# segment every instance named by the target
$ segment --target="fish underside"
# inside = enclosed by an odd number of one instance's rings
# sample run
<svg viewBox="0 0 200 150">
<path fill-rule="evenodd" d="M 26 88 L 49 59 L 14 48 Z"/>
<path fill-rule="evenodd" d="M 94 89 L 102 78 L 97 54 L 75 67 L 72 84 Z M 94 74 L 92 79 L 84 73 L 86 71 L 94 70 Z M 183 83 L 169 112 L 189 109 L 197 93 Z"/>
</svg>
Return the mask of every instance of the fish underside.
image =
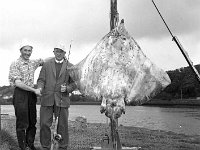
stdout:
<svg viewBox="0 0 200 150">
<path fill-rule="evenodd" d="M 140 47 L 137 43 L 129 34 L 126 30 L 123 23 L 121 24 L 104 36 L 91 52 L 80 62 L 69 69 L 70 74 L 77 84 L 79 90 L 82 94 L 87 96 L 94 97 L 96 101 L 102 101 L 100 109 L 101 113 L 105 113 L 107 117 L 112 118 L 119 118 L 123 112 L 125 114 L 125 103 L 135 105 L 140 105 L 146 102 L 160 92 L 171 83 L 171 81 L 168 75 L 165 71 L 158 67 L 148 59 L 142 51 Z"/>
</svg>

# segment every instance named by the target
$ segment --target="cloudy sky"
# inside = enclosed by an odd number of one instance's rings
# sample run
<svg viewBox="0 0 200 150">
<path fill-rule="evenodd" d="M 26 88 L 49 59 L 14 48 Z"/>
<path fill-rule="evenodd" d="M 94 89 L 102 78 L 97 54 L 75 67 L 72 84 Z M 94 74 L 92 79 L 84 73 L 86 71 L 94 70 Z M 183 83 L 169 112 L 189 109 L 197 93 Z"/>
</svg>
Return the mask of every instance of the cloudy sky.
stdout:
<svg viewBox="0 0 200 150">
<path fill-rule="evenodd" d="M 53 56 L 53 47 L 58 42 L 64 42 L 69 47 L 71 39 L 73 40 L 70 58 L 70 61 L 75 64 L 82 60 L 95 46 L 98 41 L 110 30 L 109 20 L 110 8 L 110 0 L 16 0 L 0 0 L 0 65 L 1 71 L 0 86 L 9 85 L 8 80 L 8 74 L 10 63 L 19 57 L 19 48 L 21 41 L 26 40 L 33 44 L 34 49 L 31 58 L 45 58 Z M 118 0 L 118 4 L 119 20 L 124 19 L 126 28 L 131 35 L 138 43 L 148 58 L 158 66 L 165 70 L 173 70 L 182 67 L 188 66 L 185 60 L 177 46 L 172 40 L 172 38 L 162 21 L 151 0 Z M 158 7 L 161 13 L 174 35 L 176 35 L 189 55 L 194 64 L 200 64 L 200 0 L 154 0 Z M 36 72 L 35 78 L 37 78 L 40 70 L 39 68 Z"/>
</svg>

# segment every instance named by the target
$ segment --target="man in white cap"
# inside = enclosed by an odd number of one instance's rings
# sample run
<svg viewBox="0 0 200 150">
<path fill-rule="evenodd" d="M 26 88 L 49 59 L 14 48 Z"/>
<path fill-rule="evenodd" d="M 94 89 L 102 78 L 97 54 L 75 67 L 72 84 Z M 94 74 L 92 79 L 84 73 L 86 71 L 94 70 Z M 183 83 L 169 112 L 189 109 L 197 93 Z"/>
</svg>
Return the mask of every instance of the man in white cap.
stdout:
<svg viewBox="0 0 200 150">
<path fill-rule="evenodd" d="M 67 69 L 67 65 L 69 65 L 65 59 L 66 49 L 64 45 L 60 44 L 55 47 L 53 53 L 54 51 L 55 58 L 53 58 L 47 62 L 45 62 L 40 72 L 39 77 L 37 81 L 38 88 L 40 89 L 42 94 L 41 98 L 40 119 L 40 141 L 41 145 L 44 150 L 50 150 L 51 146 L 51 130 L 50 128 L 52 124 L 53 120 L 53 113 L 56 119 L 57 117 L 58 119 L 58 124 L 57 133 L 61 135 L 62 139 L 59 143 L 59 150 L 67 150 L 69 138 L 68 131 L 68 109 L 70 105 L 69 93 L 71 93 L 76 87 L 76 85 L 70 76 Z M 66 86 L 61 86 L 64 85 Z"/>
<path fill-rule="evenodd" d="M 10 85 L 15 87 L 13 98 L 13 104 L 15 109 L 16 123 L 16 131 L 18 142 L 19 147 L 23 150 L 35 150 L 34 143 L 36 131 L 36 109 L 37 95 L 41 95 L 39 89 L 35 89 L 34 86 L 34 73 L 36 69 L 44 63 L 42 59 L 31 60 L 29 59 L 32 53 L 32 51 L 33 47 L 29 44 L 25 44 L 20 47 L 20 51 L 21 55 L 18 59 L 11 64 L 9 74 L 9 79 Z"/>
</svg>

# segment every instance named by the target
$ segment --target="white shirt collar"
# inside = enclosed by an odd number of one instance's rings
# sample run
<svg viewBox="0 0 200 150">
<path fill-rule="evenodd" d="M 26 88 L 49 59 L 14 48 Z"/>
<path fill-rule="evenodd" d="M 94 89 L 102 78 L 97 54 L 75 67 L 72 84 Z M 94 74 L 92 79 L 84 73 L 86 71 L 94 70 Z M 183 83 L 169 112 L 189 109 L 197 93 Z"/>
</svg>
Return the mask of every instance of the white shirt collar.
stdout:
<svg viewBox="0 0 200 150">
<path fill-rule="evenodd" d="M 63 59 L 59 61 L 55 59 L 55 62 L 58 63 L 63 63 L 64 59 Z"/>
</svg>

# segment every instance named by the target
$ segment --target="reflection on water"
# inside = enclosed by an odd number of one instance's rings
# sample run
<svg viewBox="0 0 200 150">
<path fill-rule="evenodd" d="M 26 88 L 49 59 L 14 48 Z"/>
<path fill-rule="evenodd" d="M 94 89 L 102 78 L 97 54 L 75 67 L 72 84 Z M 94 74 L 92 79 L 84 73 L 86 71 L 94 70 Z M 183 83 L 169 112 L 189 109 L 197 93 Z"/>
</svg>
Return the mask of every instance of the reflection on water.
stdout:
<svg viewBox="0 0 200 150">
<path fill-rule="evenodd" d="M 190 135 L 194 135 L 196 134 L 200 135 L 200 108 L 185 108 L 165 107 L 133 106 L 126 106 L 126 114 L 122 116 L 119 120 L 119 124 L 121 124 L 125 126 L 130 126 L 141 127 L 150 129 L 155 130 L 159 130 L 172 131 L 177 133 L 181 133 Z M 84 116 L 86 117 L 88 122 L 93 123 L 91 122 L 100 123 L 108 123 L 109 121 L 105 115 L 100 113 L 100 106 L 96 105 L 71 105 L 70 109 L 69 110 L 69 118 L 70 120 L 74 120 L 77 116 Z M 14 109 L 12 105 L 2 105 L 1 108 L 1 113 L 5 114 L 6 113 L 12 115 L 14 115 Z M 40 106 L 37 106 L 38 114 L 39 117 L 39 110 Z"/>
</svg>

